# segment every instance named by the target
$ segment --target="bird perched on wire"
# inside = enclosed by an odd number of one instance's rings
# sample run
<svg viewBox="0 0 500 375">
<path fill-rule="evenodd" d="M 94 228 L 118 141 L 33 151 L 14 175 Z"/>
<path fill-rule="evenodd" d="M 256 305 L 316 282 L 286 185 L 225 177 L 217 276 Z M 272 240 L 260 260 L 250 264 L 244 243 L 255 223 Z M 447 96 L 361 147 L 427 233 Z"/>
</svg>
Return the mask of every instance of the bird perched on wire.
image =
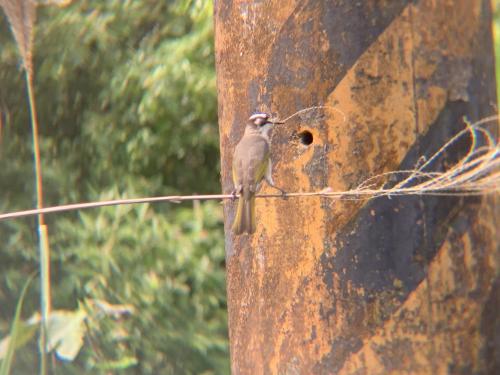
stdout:
<svg viewBox="0 0 500 375">
<path fill-rule="evenodd" d="M 239 196 L 238 205 L 233 225 L 233 230 L 235 234 L 249 233 L 250 234 L 254 233 L 256 228 L 255 219 L 255 195 L 259 190 L 264 179 L 271 186 L 279 190 L 284 194 L 285 192 L 274 184 L 272 177 L 272 164 L 270 158 L 270 141 L 269 134 L 274 124 L 280 124 L 284 122 L 271 120 L 269 115 L 265 113 L 254 113 L 248 120 L 243 136 L 237 145 L 233 157 L 232 171 L 234 187 L 233 194 Z"/>
</svg>

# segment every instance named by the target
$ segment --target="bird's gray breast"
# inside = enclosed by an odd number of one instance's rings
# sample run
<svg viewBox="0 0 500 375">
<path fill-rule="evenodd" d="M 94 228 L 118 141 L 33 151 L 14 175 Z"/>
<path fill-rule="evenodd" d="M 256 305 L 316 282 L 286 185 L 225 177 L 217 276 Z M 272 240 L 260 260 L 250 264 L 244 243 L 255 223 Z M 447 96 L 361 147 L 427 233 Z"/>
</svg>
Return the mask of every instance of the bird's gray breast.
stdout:
<svg viewBox="0 0 500 375">
<path fill-rule="evenodd" d="M 259 168 L 268 156 L 269 152 L 269 145 L 267 141 L 264 137 L 257 135 L 247 135 L 242 138 L 236 147 L 234 155 L 233 163 L 239 184 L 247 185 L 251 185 L 253 191 L 255 189 L 255 185 L 261 181 L 255 181 L 256 174 Z"/>
</svg>

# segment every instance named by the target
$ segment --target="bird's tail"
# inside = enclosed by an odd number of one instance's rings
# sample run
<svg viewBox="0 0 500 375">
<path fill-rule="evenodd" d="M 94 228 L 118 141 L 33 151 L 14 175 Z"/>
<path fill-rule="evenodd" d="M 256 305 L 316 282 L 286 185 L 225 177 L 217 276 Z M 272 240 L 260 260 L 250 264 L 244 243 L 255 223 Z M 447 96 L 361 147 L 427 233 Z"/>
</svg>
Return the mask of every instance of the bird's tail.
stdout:
<svg viewBox="0 0 500 375">
<path fill-rule="evenodd" d="M 239 198 L 237 210 L 234 221 L 233 228 L 233 232 L 236 234 L 248 233 L 251 234 L 255 232 L 256 225 L 255 224 L 255 195 L 251 194 L 247 195 L 243 195 Z"/>
</svg>

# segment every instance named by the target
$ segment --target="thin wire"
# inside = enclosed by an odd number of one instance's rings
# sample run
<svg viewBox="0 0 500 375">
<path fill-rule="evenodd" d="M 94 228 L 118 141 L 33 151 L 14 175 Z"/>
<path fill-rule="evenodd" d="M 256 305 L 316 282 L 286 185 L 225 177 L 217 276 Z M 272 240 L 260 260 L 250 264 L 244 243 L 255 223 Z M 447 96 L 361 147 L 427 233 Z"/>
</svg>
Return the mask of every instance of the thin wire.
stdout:
<svg viewBox="0 0 500 375">
<path fill-rule="evenodd" d="M 322 105 L 318 106 L 314 106 L 306 108 L 305 108 L 294 113 L 283 120 L 279 120 L 279 121 L 284 123 L 288 121 L 294 117 L 302 113 L 307 112 L 318 109 L 331 109 L 339 113 L 343 116 L 343 120 L 344 124 L 347 120 L 347 117 L 344 112 L 332 106 Z"/>
<path fill-rule="evenodd" d="M 475 196 L 489 194 L 494 194 L 500 192 L 500 146 L 485 129 L 478 127 L 477 124 L 467 124 L 467 128 L 461 131 L 447 142 L 433 155 L 426 161 L 417 166 L 414 170 L 406 170 L 387 172 L 368 178 L 354 189 L 346 191 L 334 191 L 328 187 L 322 190 L 314 192 L 300 192 L 281 194 L 259 194 L 256 198 L 279 198 L 318 197 L 343 200 L 364 200 L 381 197 L 406 196 L 416 195 L 421 196 Z M 2 214 L 0 214 L 0 221 L 28 216 L 109 206 L 161 202 L 179 203 L 185 201 L 216 200 L 237 199 L 239 195 L 225 194 L 216 195 L 166 196 L 112 200 L 97 202 L 81 203 L 34 209 Z M 472 139 L 471 145 L 465 156 L 458 162 L 443 172 L 424 171 L 455 142 L 468 133 Z M 409 175 L 393 187 L 384 187 L 385 182 L 392 176 L 403 176 Z M 476 139 L 479 132 L 487 139 L 487 145 L 479 146 Z M 480 124 L 499 119 L 495 116 L 480 120 Z M 377 180 L 381 180 L 380 187 L 374 187 Z"/>
<path fill-rule="evenodd" d="M 354 199 L 357 200 L 365 200 L 378 197 L 389 196 L 414 195 L 455 196 L 474 196 L 495 193 L 500 191 L 499 185 L 487 189 L 475 190 L 472 186 L 468 189 L 458 190 L 436 190 L 422 191 L 413 188 L 395 189 L 368 189 L 336 192 L 323 190 L 315 192 L 307 192 L 268 194 L 262 194 L 256 195 L 256 198 L 278 198 L 282 199 L 302 197 L 315 197 L 334 198 L 344 200 Z M 40 214 L 47 214 L 110 206 L 140 204 L 162 202 L 179 203 L 187 201 L 229 200 L 238 199 L 240 195 L 224 194 L 218 194 L 214 195 L 169 196 L 123 199 L 95 202 L 91 202 L 47 207 L 40 209 L 33 209 L 2 214 L 0 214 L 0 221 Z M 499 175 L 496 179 L 500 179 Z"/>
<path fill-rule="evenodd" d="M 71 211 L 83 209 L 110 206 L 134 204 L 146 203 L 163 202 L 179 203 L 183 201 L 204 200 L 211 200 L 232 199 L 236 198 L 232 195 L 226 195 L 220 194 L 218 195 L 203 195 L 181 196 L 165 196 L 141 198 L 121 199 L 96 202 L 80 203 L 56 206 L 41 208 L 43 209 L 33 209 L 9 213 L 3 214 L 0 215 L 0 220 L 16 218 L 35 215 L 41 213 L 46 214 L 67 211 Z"/>
</svg>

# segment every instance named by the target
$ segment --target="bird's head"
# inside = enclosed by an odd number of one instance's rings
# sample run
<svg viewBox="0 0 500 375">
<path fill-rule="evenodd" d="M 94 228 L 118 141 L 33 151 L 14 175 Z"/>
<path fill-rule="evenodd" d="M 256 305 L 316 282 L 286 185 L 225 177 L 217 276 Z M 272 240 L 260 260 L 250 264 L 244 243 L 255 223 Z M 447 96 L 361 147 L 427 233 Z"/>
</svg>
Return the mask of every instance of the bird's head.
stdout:
<svg viewBox="0 0 500 375">
<path fill-rule="evenodd" d="M 270 115 L 265 113 L 255 113 L 249 117 L 248 122 L 247 128 L 253 133 L 257 132 L 262 135 L 268 137 L 271 129 L 274 123 L 270 120 Z"/>
</svg>

